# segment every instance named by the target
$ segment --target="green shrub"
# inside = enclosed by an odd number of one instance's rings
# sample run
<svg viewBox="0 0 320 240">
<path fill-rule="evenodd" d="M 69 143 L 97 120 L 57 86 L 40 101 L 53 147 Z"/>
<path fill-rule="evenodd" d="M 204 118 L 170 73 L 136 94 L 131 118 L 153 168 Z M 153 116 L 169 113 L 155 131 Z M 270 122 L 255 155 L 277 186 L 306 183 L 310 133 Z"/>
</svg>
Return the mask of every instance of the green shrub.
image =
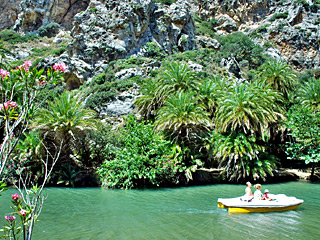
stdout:
<svg viewBox="0 0 320 240">
<path fill-rule="evenodd" d="M 32 52 L 30 56 L 33 57 L 41 56 L 42 57 L 46 56 L 50 54 L 51 54 L 52 48 L 50 47 L 47 47 L 43 48 L 35 48 L 31 49 L 31 53 Z"/>
<path fill-rule="evenodd" d="M 199 35 L 206 35 L 212 37 L 214 37 L 216 32 L 215 27 L 218 26 L 219 22 L 217 19 L 213 18 L 208 21 L 204 21 L 199 18 L 196 18 L 196 33 Z"/>
<path fill-rule="evenodd" d="M 313 78 L 313 74 L 311 70 L 309 69 L 306 70 L 306 71 L 300 74 L 299 79 L 299 83 L 303 84 L 307 82 Z"/>
<path fill-rule="evenodd" d="M 43 26 L 41 26 L 38 30 L 38 32 L 41 37 L 47 36 L 48 37 L 52 37 L 57 36 L 55 35 L 59 32 L 60 26 L 58 23 L 52 22 L 47 25 Z"/>
<path fill-rule="evenodd" d="M 267 27 L 268 27 L 272 24 L 264 24 L 266 25 L 259 26 L 256 31 L 259 33 L 263 32 L 267 32 Z"/>
<path fill-rule="evenodd" d="M 7 29 L 0 31 L 0 39 L 1 39 L 6 42 L 13 43 L 19 43 L 31 41 L 39 38 L 38 34 L 32 33 L 24 35 L 22 35 L 18 33 L 13 30 Z"/>
<path fill-rule="evenodd" d="M 102 183 L 105 188 L 129 188 L 157 186 L 164 186 L 178 183 L 177 178 L 180 172 L 184 172 L 185 169 L 181 163 L 180 158 L 176 158 L 173 150 L 169 141 L 164 140 L 160 134 L 154 131 L 153 125 L 143 121 L 139 123 L 132 115 L 125 119 L 125 127 L 121 129 L 122 145 L 116 149 L 113 150 L 114 157 L 105 161 L 98 170 L 98 173 Z"/>
<path fill-rule="evenodd" d="M 289 26 L 289 24 L 287 23 L 281 23 L 277 26 L 279 30 L 280 29 L 281 29 L 285 27 L 285 26 Z"/>
<path fill-rule="evenodd" d="M 59 56 L 64 52 L 66 51 L 67 47 L 66 45 L 62 45 L 60 48 L 52 51 L 51 54 L 55 56 Z"/>
<path fill-rule="evenodd" d="M 90 7 L 89 12 L 96 12 L 97 10 L 97 8 L 91 8 Z"/>
<path fill-rule="evenodd" d="M 262 38 L 264 37 L 260 34 L 259 34 L 255 31 L 253 32 L 249 35 L 251 38 Z"/>
<path fill-rule="evenodd" d="M 266 42 L 265 42 L 263 46 L 265 49 L 272 48 L 273 48 L 273 45 L 268 41 Z"/>
<path fill-rule="evenodd" d="M 243 60 L 248 60 L 250 65 L 250 68 L 254 68 L 262 64 L 265 60 L 265 56 L 262 54 L 264 50 L 260 45 L 256 44 L 247 36 L 241 32 L 234 32 L 236 33 L 228 34 L 228 35 L 217 38 L 218 40 L 222 45 L 221 50 L 221 54 L 225 57 L 229 57 L 230 55 L 234 56 L 237 61 L 239 62 Z"/>
<path fill-rule="evenodd" d="M 149 57 L 162 57 L 163 55 L 163 53 L 161 51 L 161 47 L 155 42 L 148 42 L 145 47 L 146 52 Z"/>
<path fill-rule="evenodd" d="M 14 69 L 21 65 L 26 61 L 22 60 L 16 60 L 18 61 L 14 61 L 10 63 L 10 68 L 13 69 Z"/>
<path fill-rule="evenodd" d="M 155 0 L 156 3 L 160 3 L 166 5 L 170 5 L 177 2 L 175 1 L 177 0 Z"/>
<path fill-rule="evenodd" d="M 286 19 L 288 16 L 288 11 L 281 13 L 275 13 L 270 20 L 271 21 L 275 21 L 277 19 Z"/>
</svg>

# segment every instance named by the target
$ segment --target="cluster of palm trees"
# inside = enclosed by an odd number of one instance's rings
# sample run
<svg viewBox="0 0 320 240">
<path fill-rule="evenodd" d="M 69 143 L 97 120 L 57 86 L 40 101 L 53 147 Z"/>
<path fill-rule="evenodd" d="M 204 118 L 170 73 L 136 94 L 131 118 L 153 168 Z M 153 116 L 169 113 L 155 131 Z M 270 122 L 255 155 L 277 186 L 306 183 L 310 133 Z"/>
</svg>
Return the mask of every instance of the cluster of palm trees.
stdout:
<svg viewBox="0 0 320 240">
<path fill-rule="evenodd" d="M 297 75 L 288 64 L 279 60 L 271 60 L 261 67 L 254 79 L 250 81 L 213 76 L 204 79 L 199 77 L 184 64 L 177 62 L 172 62 L 162 69 L 156 78 L 146 80 L 145 84 L 140 89 L 141 95 L 136 101 L 135 105 L 137 110 L 144 118 L 152 121 L 156 130 L 162 132 L 166 138 L 183 149 L 185 164 L 191 164 L 193 159 L 201 159 L 206 166 L 220 166 L 228 180 L 237 180 L 247 178 L 266 178 L 276 166 L 275 157 L 270 154 L 274 143 L 270 140 L 284 128 L 288 110 L 295 102 L 318 112 L 320 104 L 320 81 L 314 79 L 300 85 L 297 81 Z M 56 144 L 63 143 L 65 160 L 76 154 L 77 141 L 82 137 L 87 130 L 96 130 L 96 123 L 94 119 L 96 115 L 94 111 L 85 109 L 77 97 L 65 91 L 62 95 L 49 102 L 48 107 L 41 109 L 35 117 L 31 125 L 33 129 L 39 131 L 43 139 Z"/>
<path fill-rule="evenodd" d="M 272 174 L 272 170 L 275 166 L 274 157 L 268 155 L 269 140 L 272 136 L 282 125 L 286 117 L 286 107 L 296 84 L 297 76 L 289 65 L 279 60 L 271 60 L 262 67 L 254 80 L 250 82 L 243 80 L 228 79 L 217 76 L 212 76 L 206 79 L 201 79 L 185 65 L 180 63 L 171 63 L 161 71 L 157 78 L 150 80 L 141 88 L 142 96 L 136 100 L 136 107 L 139 113 L 146 118 L 153 119 L 155 128 L 163 132 L 168 138 L 182 146 L 192 149 L 193 154 L 198 154 L 205 145 L 210 145 L 209 150 L 201 157 L 208 166 L 208 159 L 214 159 L 219 166 L 223 167 L 226 177 L 231 180 L 238 180 L 242 178 L 265 178 L 268 174 Z"/>
</svg>

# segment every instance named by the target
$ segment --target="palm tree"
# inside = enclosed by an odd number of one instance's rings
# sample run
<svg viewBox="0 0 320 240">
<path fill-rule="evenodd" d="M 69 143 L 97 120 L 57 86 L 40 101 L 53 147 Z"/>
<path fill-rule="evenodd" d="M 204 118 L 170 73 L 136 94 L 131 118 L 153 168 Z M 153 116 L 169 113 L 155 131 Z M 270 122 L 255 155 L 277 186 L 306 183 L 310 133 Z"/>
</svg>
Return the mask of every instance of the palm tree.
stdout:
<svg viewBox="0 0 320 240">
<path fill-rule="evenodd" d="M 269 83 L 271 87 L 281 93 L 282 93 L 284 98 L 287 100 L 290 94 L 294 89 L 297 77 L 297 74 L 293 72 L 292 68 L 285 62 L 278 59 L 276 60 L 272 60 L 268 61 L 265 65 L 263 65 L 261 69 L 262 69 L 261 76 L 263 80 L 265 80 L 268 85 Z"/>
<path fill-rule="evenodd" d="M 313 111 L 319 111 L 320 109 L 320 79 L 316 80 L 317 79 L 313 78 L 312 79 L 305 83 L 298 91 L 297 95 L 298 95 L 297 99 L 302 106 L 309 109 Z"/>
<path fill-rule="evenodd" d="M 191 142 L 200 138 L 199 133 L 203 130 L 207 130 L 209 126 L 210 128 L 211 122 L 208 116 L 210 114 L 205 111 L 205 107 L 203 104 L 199 104 L 196 97 L 194 92 L 188 92 L 178 91 L 177 93 L 168 97 L 164 104 L 164 106 L 157 111 L 157 115 L 155 123 L 154 123 L 157 130 L 162 130 L 170 134 L 174 140 L 188 144 L 192 143 Z"/>
<path fill-rule="evenodd" d="M 272 170 L 275 166 L 275 162 L 273 158 L 269 156 L 266 159 L 264 151 L 264 147 L 256 143 L 256 138 L 253 136 L 246 136 L 245 134 L 233 132 L 232 134 L 226 136 L 220 133 L 214 132 L 214 133 L 211 139 L 211 144 L 213 147 L 213 156 L 217 159 L 219 159 L 219 167 L 223 167 L 223 172 L 229 180 L 238 180 L 241 178 L 245 179 L 249 177 L 254 179 L 261 178 L 265 180 L 265 178 L 268 174 L 272 176 Z"/>
<path fill-rule="evenodd" d="M 142 95 L 136 99 L 135 104 L 136 109 L 145 119 L 149 119 L 154 118 L 156 110 L 163 105 L 162 100 L 158 97 L 157 93 L 158 85 L 156 80 L 152 79 L 148 79 L 143 85 L 140 90 L 140 91 Z"/>
<path fill-rule="evenodd" d="M 58 143 L 63 143 L 64 148 L 67 159 L 72 152 L 76 145 L 76 140 L 86 131 L 95 129 L 96 123 L 94 119 L 96 114 L 93 110 L 85 109 L 79 100 L 71 95 L 69 92 L 65 92 L 58 97 L 57 97 L 52 101 L 48 101 L 48 108 L 43 108 L 38 111 L 36 116 L 32 123 L 32 127 L 37 130 L 41 132 L 45 140 L 52 141 Z"/>
<path fill-rule="evenodd" d="M 175 93 L 179 91 L 187 91 L 189 90 L 194 91 L 198 89 L 198 82 L 195 78 L 195 72 L 194 72 L 189 69 L 188 68 L 186 64 L 182 64 L 178 62 L 173 62 L 169 64 L 159 76 L 159 87 L 157 91 L 157 95 L 162 99 L 164 100 L 171 94 Z"/>
<path fill-rule="evenodd" d="M 138 112 L 143 115 L 145 119 L 149 119 L 155 117 L 155 111 L 163 105 L 168 96 L 174 94 L 178 91 L 190 91 L 197 90 L 199 85 L 198 81 L 196 81 L 194 72 L 187 68 L 187 65 L 174 62 L 167 65 L 158 75 L 156 79 L 150 79 L 142 86 L 140 91 L 143 95 L 136 99 L 135 105 Z"/>
<path fill-rule="evenodd" d="M 233 131 L 256 135 L 258 132 L 262 137 L 268 132 L 268 128 L 272 122 L 273 123 L 280 119 L 284 118 L 283 111 L 279 103 L 283 100 L 280 95 L 269 87 L 264 85 L 264 83 L 255 82 L 253 83 L 240 83 L 233 86 L 221 97 L 219 103 L 215 116 L 215 122 L 217 130 L 223 133 Z"/>
<path fill-rule="evenodd" d="M 226 78 L 221 78 L 221 76 L 210 76 L 212 77 L 206 79 L 202 82 L 199 85 L 198 93 L 199 95 L 199 101 L 205 105 L 206 107 L 207 105 L 207 111 L 213 114 L 214 114 L 218 106 L 218 102 L 220 98 L 224 95 L 227 90 L 229 89 L 230 85 Z"/>
</svg>

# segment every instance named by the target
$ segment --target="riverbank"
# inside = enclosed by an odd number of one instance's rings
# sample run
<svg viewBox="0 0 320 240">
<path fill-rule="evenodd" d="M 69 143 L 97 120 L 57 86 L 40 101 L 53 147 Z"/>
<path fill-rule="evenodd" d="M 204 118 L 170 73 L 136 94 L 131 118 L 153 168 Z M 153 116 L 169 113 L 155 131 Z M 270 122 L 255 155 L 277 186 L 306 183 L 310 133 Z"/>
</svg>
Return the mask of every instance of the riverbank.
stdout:
<svg viewBox="0 0 320 240">
<path fill-rule="evenodd" d="M 311 174 L 311 168 L 301 169 L 295 169 L 281 168 L 273 171 L 273 176 L 267 177 L 265 183 L 274 183 L 281 182 L 298 181 L 300 180 L 305 181 L 309 181 Z M 207 169 L 203 168 L 197 170 L 192 174 L 193 178 L 188 185 L 203 185 L 210 184 L 225 183 L 229 183 L 228 181 L 223 179 L 222 172 L 223 169 Z M 319 171 L 316 171 L 313 181 L 317 182 L 320 181 L 320 176 Z"/>
<path fill-rule="evenodd" d="M 179 182 L 178 186 L 195 186 L 199 185 L 222 184 L 228 184 L 231 182 L 224 179 L 222 174 L 223 168 L 213 168 L 209 169 L 205 168 L 201 168 L 192 173 L 192 179 Z M 311 172 L 311 168 L 299 169 L 280 168 L 280 169 L 273 170 L 273 176 L 266 177 L 266 181 L 262 181 L 261 179 L 258 179 L 257 182 L 270 183 L 279 183 L 293 181 L 310 181 Z M 101 183 L 92 171 L 88 172 L 83 172 L 78 175 L 73 179 L 75 187 L 100 187 Z M 313 182 L 320 182 L 320 175 L 319 170 L 316 170 Z M 53 187 L 57 186 L 58 187 L 62 185 L 56 185 L 52 183 L 49 183 L 48 186 Z M 235 183 L 243 183 L 248 180 L 244 180 Z M 175 185 L 171 186 L 166 187 L 174 187 Z"/>
</svg>

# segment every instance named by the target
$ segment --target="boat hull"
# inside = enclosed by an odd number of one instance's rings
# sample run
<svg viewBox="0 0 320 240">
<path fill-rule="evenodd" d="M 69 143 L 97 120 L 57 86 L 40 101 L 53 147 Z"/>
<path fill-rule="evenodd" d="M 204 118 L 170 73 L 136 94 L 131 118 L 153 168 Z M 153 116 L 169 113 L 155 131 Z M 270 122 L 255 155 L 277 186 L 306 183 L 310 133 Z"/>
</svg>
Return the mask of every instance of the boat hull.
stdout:
<svg viewBox="0 0 320 240">
<path fill-rule="evenodd" d="M 281 207 L 255 207 L 257 208 L 249 207 L 240 207 L 242 208 L 236 207 L 229 207 L 228 209 L 229 213 L 251 213 L 256 212 L 260 213 L 267 212 L 284 211 L 293 210 L 297 208 L 302 203 L 295 205 L 291 206 Z"/>
<path fill-rule="evenodd" d="M 293 210 L 300 206 L 304 201 L 300 199 L 296 199 L 295 197 L 288 197 L 282 194 L 280 195 L 273 195 L 278 198 L 272 201 L 262 200 L 245 201 L 241 197 L 237 198 L 224 199 L 218 198 L 218 207 L 223 208 L 228 208 L 229 213 L 247 213 L 256 212 L 260 213 L 267 212 L 273 212 L 282 211 Z"/>
</svg>

